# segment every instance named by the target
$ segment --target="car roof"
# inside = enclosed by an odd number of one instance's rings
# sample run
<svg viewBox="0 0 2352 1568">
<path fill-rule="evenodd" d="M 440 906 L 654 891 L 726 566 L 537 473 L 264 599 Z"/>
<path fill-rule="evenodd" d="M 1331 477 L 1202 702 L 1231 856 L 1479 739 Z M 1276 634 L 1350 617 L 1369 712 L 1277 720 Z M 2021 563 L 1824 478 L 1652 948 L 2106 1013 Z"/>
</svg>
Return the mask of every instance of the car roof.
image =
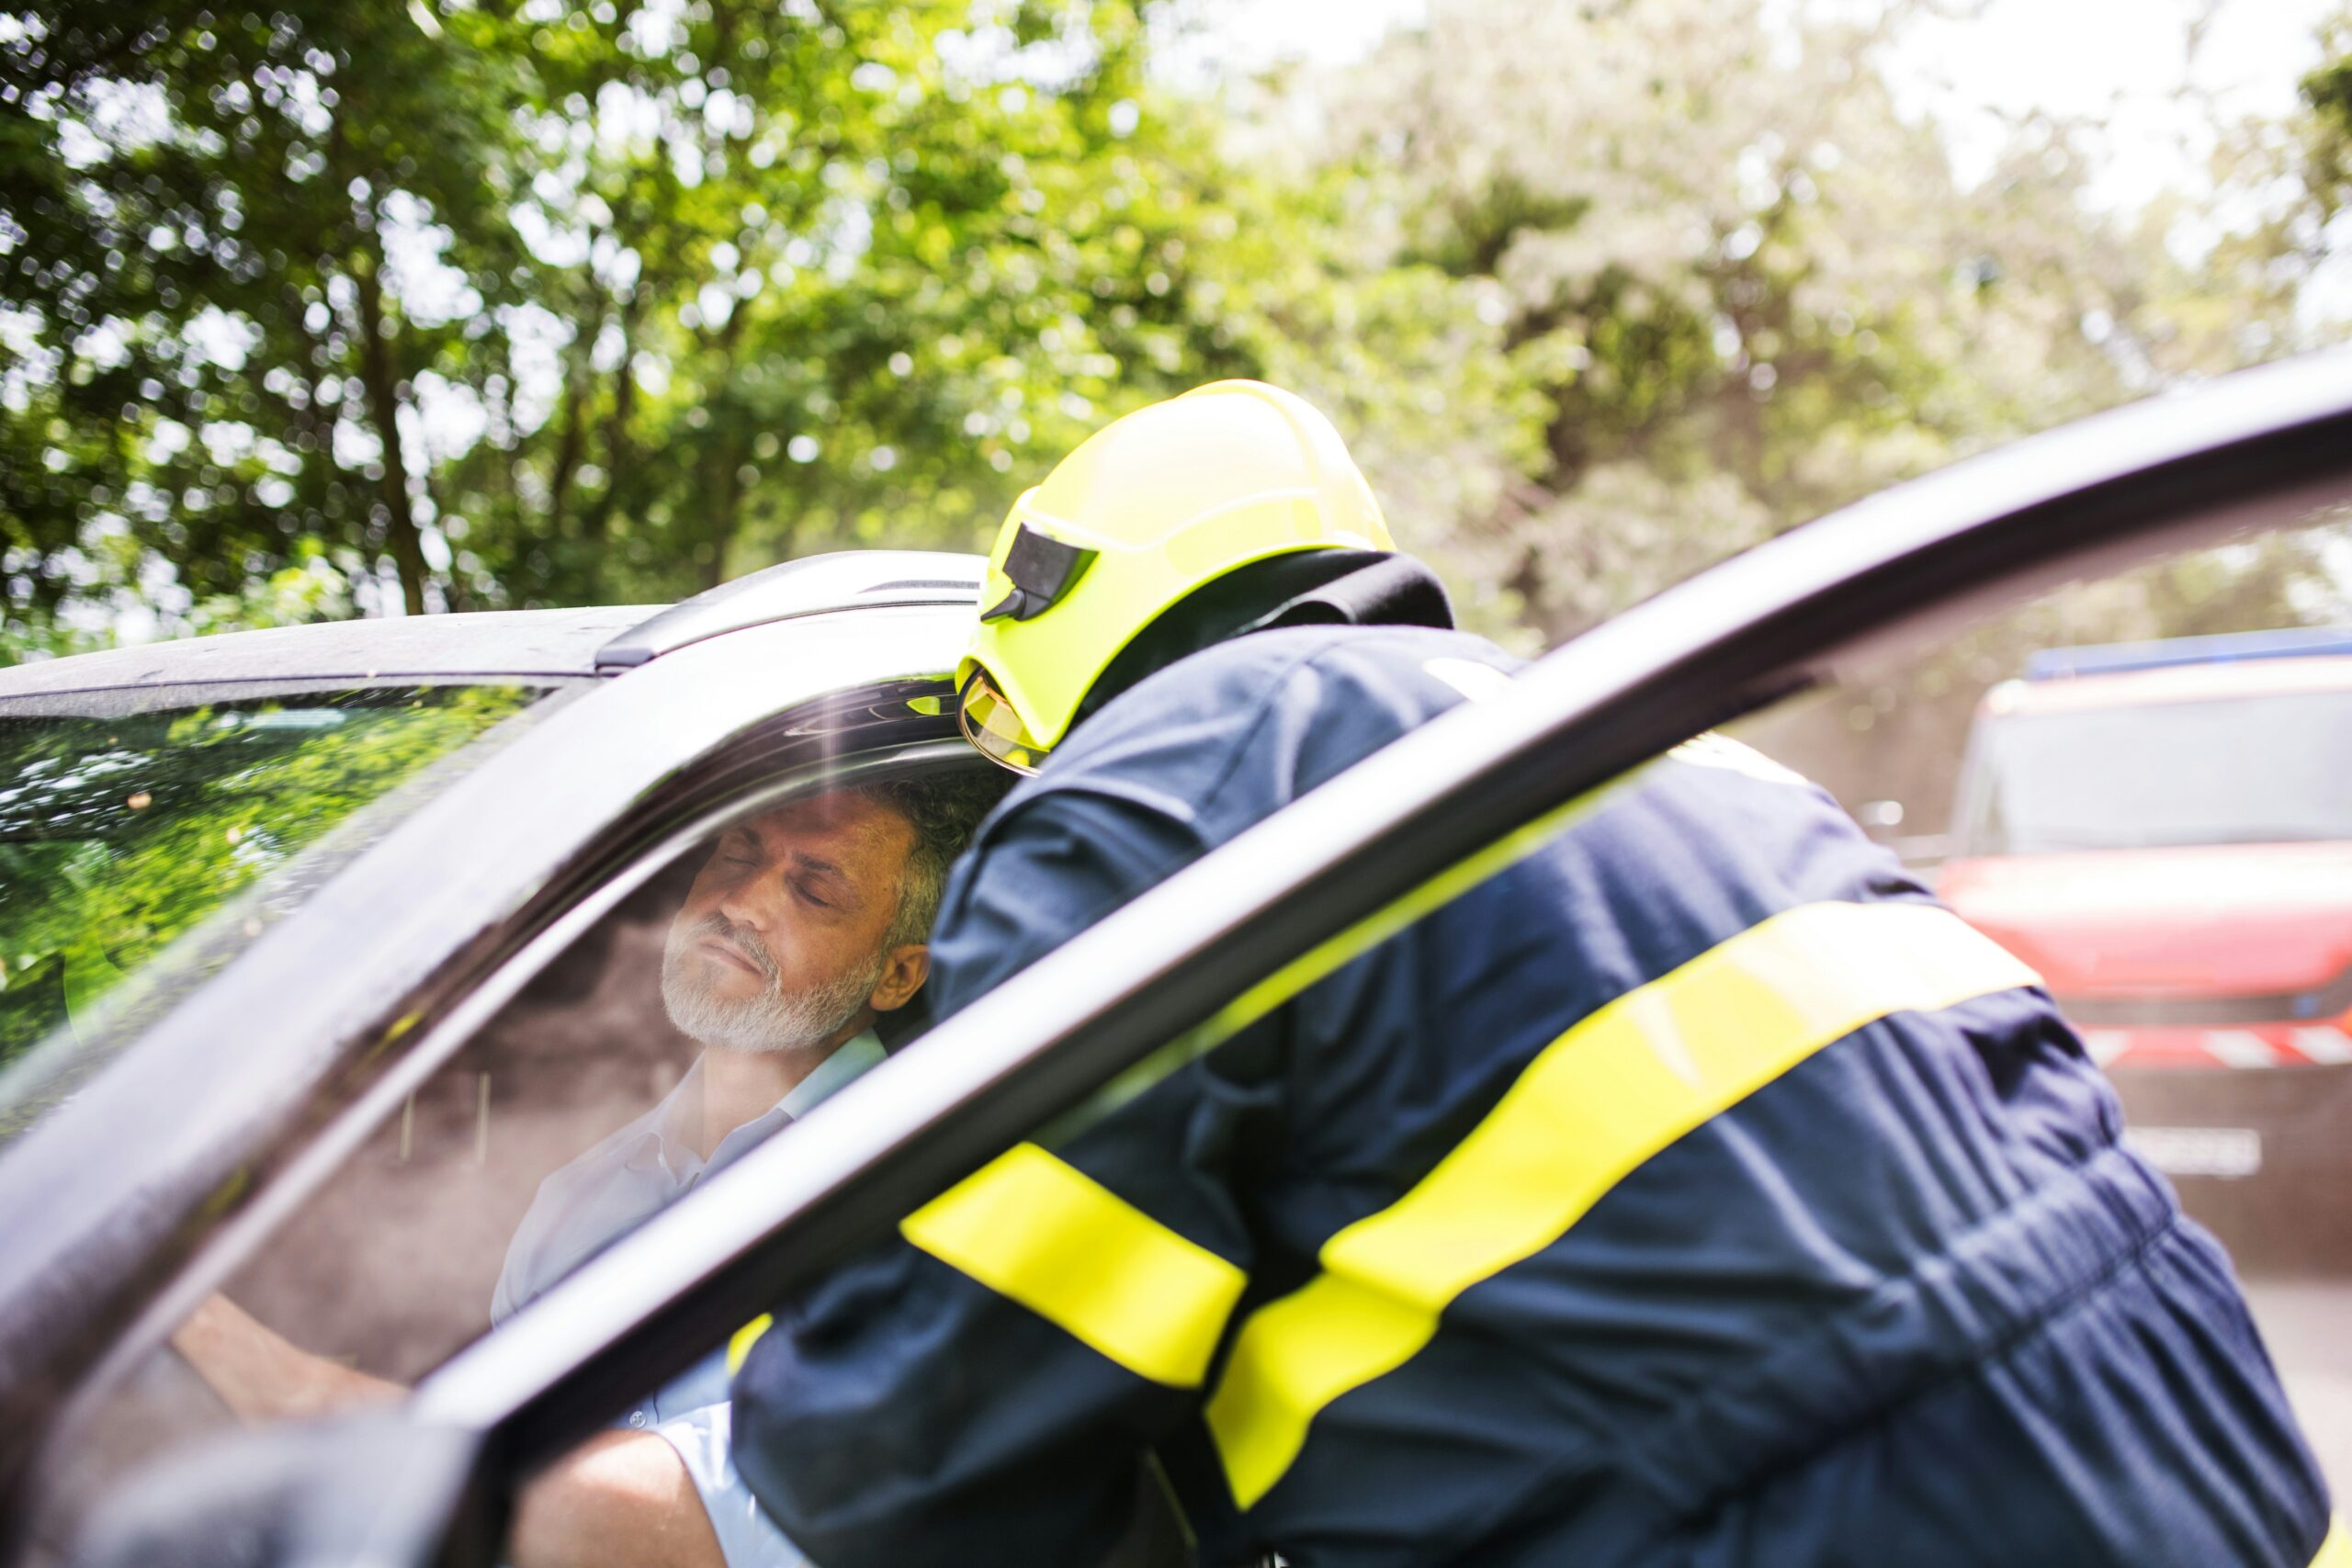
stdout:
<svg viewBox="0 0 2352 1568">
<path fill-rule="evenodd" d="M 607 641 L 647 620 L 660 606 L 612 606 L 596 608 L 510 611 L 332 622 L 159 642 L 0 669 L 0 699 L 130 687 L 189 685 L 212 682 L 346 679 L 370 681 L 398 676 L 448 677 L 586 676 L 595 672 L 595 654 Z"/>
<path fill-rule="evenodd" d="M 492 612 L 331 622 L 161 642 L 0 668 L 0 699 L 235 682 L 254 682 L 586 677 L 618 673 L 690 644 L 775 621 L 844 610 L 935 605 L 969 611 L 985 563 L 979 557 L 939 552 L 874 550 L 820 554 L 755 571 L 672 605 L 638 605 Z"/>
</svg>

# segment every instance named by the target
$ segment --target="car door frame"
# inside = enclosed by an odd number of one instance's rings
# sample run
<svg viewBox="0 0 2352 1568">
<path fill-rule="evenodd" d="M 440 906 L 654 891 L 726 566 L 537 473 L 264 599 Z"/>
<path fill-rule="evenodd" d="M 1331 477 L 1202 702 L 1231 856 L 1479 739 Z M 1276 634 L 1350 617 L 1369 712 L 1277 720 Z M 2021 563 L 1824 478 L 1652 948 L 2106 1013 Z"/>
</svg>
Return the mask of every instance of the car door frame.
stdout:
<svg viewBox="0 0 2352 1568">
<path fill-rule="evenodd" d="M 503 1492 L 804 1281 L 1151 1054 L 1204 1026 L 1237 996 L 1298 987 L 1380 938 L 1497 845 L 1561 828 L 1596 793 L 1689 737 L 1868 661 L 1916 648 L 1994 604 L 2251 527 L 2287 525 L 2311 508 L 2352 495 L 2352 352 L 2270 367 L 2101 415 L 1886 491 L 1687 581 L 1542 659 L 1494 700 L 1464 705 L 1368 759 L 1103 919 L 838 1094 L 823 1111 L 747 1156 L 425 1380 L 406 1408 L 413 1422 L 480 1433 L 487 1482 Z"/>
</svg>

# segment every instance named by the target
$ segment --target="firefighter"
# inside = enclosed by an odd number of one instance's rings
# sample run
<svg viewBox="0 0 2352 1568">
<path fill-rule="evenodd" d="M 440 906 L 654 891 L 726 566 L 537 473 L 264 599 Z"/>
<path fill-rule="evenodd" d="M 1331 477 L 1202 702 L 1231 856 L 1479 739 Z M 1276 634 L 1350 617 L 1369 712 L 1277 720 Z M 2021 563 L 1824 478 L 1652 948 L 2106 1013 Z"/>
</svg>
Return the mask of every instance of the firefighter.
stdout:
<svg viewBox="0 0 2352 1568">
<path fill-rule="evenodd" d="M 2327 1497 L 2222 1252 L 2124 1145 L 2115 1100 L 2029 968 L 1940 908 L 1820 791 L 1728 741 L 1702 737 L 1553 838 L 1053 1147 L 1024 1143 L 905 1221 L 892 1244 L 829 1275 L 751 1345 L 734 1385 L 736 1460 L 763 1504 L 825 1568 L 1013 1563 L 1092 1568 L 1134 1525 L 1139 1467 L 1173 1498 L 1202 1564 L 1848 1564 L 2300 1567 L 2341 1551 Z M 1511 658 L 1452 626 L 1440 585 L 1392 544 L 1372 495 L 1327 419 L 1276 388 L 1224 381 L 1132 414 L 1098 432 L 1014 504 L 994 547 L 961 691 L 966 734 L 992 759 L 1024 773 L 955 874 L 930 947 L 938 1007 L 949 1014 L 1141 892 L 1454 704 L 1509 698 Z"/>
</svg>

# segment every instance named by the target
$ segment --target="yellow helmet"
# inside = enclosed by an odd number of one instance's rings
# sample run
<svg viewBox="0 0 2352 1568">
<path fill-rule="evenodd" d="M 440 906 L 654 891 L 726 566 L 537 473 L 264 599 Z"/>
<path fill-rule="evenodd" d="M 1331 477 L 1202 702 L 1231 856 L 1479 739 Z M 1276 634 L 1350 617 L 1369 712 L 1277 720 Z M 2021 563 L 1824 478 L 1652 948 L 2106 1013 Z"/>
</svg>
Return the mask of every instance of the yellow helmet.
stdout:
<svg viewBox="0 0 2352 1568">
<path fill-rule="evenodd" d="M 974 639 L 957 671 L 965 735 L 992 760 L 1026 773 L 1067 733 L 1088 690 L 1123 648 L 1164 611 L 1200 587 L 1245 565 L 1283 554 L 1320 548 L 1394 549 L 1377 504 L 1332 423 L 1303 399 L 1261 382 L 1227 379 L 1129 413 L 1088 438 L 1013 503 L 991 550 Z"/>
</svg>

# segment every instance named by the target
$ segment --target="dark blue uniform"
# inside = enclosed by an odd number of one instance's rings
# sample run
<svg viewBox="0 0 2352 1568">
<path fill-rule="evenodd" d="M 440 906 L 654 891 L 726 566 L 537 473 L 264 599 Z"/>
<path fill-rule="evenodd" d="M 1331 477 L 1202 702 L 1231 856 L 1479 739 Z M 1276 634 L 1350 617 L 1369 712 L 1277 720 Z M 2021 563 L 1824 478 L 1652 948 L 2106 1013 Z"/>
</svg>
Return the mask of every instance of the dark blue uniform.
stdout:
<svg viewBox="0 0 2352 1568">
<path fill-rule="evenodd" d="M 1731 744 L 1702 739 L 1515 863 L 1056 1149 L 1021 1148 L 908 1222 L 905 1237 L 781 1311 L 736 1382 L 736 1460 L 766 1506 L 825 1568 L 1091 1563 L 1121 1529 L 1140 1455 L 1159 1465 L 1211 1564 L 1277 1551 L 1292 1564 L 2108 1564 L 2301 1568 L 2322 1545 L 2329 1505 L 2220 1249 L 2180 1214 L 2164 1180 L 2120 1144 L 2116 1101 L 2029 971 L 1942 910 L 1820 792 Z M 1194 654 L 1111 701 L 1000 807 L 951 885 L 932 950 L 942 1010 L 949 1012 L 1167 875 L 1457 701 L 1511 662 L 1486 641 L 1429 627 L 1339 626 L 1261 631 Z"/>
</svg>

